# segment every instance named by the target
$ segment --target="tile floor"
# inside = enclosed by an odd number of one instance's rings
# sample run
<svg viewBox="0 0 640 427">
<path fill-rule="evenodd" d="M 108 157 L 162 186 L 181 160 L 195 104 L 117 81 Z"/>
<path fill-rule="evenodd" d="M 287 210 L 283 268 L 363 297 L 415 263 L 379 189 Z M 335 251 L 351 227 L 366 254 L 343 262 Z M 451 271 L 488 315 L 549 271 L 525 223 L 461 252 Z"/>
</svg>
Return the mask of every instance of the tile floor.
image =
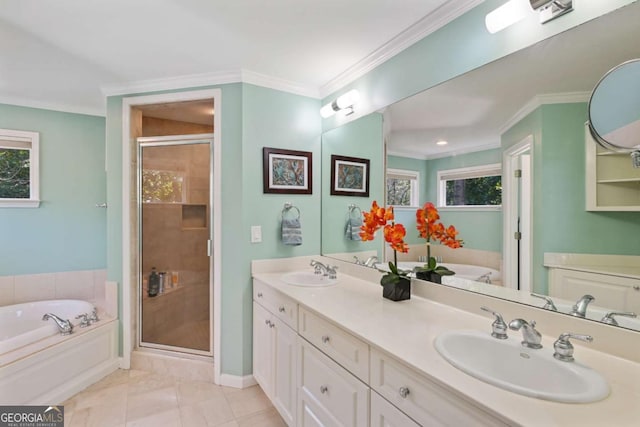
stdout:
<svg viewBox="0 0 640 427">
<path fill-rule="evenodd" d="M 65 427 L 200 427 L 218 426 L 223 427 L 285 427 L 285 423 L 258 386 L 241 389 L 218 386 L 211 383 L 186 380 L 139 370 L 118 370 L 64 402 L 65 420 Z"/>
</svg>

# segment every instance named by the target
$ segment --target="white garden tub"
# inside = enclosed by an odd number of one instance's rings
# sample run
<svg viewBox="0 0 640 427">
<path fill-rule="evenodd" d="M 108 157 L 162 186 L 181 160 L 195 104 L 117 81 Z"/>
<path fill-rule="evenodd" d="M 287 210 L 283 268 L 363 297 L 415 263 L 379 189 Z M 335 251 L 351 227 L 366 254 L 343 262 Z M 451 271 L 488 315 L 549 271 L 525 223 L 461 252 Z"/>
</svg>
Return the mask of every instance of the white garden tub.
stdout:
<svg viewBox="0 0 640 427">
<path fill-rule="evenodd" d="M 488 267 L 464 264 L 444 263 L 437 263 L 455 272 L 455 277 L 485 283 L 501 282 L 502 278 L 500 271 Z M 426 264 L 423 262 L 398 262 L 398 268 L 402 270 L 412 270 L 416 267 L 421 267 Z M 388 271 L 388 263 L 379 263 L 374 266 L 378 269 Z"/>
</svg>

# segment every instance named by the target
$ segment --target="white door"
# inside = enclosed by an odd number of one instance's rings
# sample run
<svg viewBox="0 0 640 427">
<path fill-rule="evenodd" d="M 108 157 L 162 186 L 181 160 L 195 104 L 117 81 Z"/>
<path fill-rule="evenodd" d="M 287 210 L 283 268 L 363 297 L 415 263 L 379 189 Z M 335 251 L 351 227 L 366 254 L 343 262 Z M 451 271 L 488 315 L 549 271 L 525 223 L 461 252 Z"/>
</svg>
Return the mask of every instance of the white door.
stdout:
<svg viewBox="0 0 640 427">
<path fill-rule="evenodd" d="M 297 374 L 296 355 L 297 333 L 278 319 L 274 317 L 272 321 L 275 326 L 272 328 L 273 346 L 272 350 L 274 361 L 273 367 L 274 371 L 273 376 L 273 393 L 272 400 L 274 405 L 290 427 L 296 426 L 296 402 Z"/>
<path fill-rule="evenodd" d="M 273 382 L 272 375 L 272 334 L 270 326 L 271 322 L 271 314 L 254 301 L 253 306 L 253 373 L 254 377 L 265 393 L 270 399 L 272 396 L 272 386 Z"/>
</svg>

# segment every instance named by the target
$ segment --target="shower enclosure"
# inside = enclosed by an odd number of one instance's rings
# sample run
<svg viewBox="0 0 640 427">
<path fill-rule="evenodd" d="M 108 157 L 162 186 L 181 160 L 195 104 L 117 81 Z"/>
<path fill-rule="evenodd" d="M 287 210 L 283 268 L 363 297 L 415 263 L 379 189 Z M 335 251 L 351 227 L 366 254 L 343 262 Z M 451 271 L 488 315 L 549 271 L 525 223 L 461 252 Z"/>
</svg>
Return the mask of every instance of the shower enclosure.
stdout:
<svg viewBox="0 0 640 427">
<path fill-rule="evenodd" d="M 212 356 L 212 289 L 211 234 L 212 134 L 195 135 L 148 137 L 138 138 L 138 159 L 137 163 L 138 181 L 139 278 L 138 345 L 143 347 Z"/>
</svg>

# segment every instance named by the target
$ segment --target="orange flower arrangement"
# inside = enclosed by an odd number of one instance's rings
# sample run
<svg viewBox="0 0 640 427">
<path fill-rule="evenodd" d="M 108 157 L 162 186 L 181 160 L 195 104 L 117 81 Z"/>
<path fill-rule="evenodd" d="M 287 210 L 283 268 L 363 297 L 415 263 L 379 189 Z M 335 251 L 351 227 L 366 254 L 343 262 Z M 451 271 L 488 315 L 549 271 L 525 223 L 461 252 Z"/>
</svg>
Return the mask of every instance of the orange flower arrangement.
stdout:
<svg viewBox="0 0 640 427">
<path fill-rule="evenodd" d="M 399 281 L 400 277 L 407 276 L 409 272 L 402 271 L 397 269 L 397 251 L 405 253 L 409 250 L 408 246 L 404 240 L 406 233 L 405 227 L 401 224 L 396 224 L 394 221 L 393 207 L 385 208 L 378 206 L 377 201 L 373 201 L 370 212 L 363 212 L 364 220 L 359 234 L 363 242 L 373 240 L 377 231 L 382 227 L 385 240 L 394 251 L 394 262 L 389 262 L 389 266 L 391 273 L 384 275 L 381 282 L 384 286 L 387 283 L 395 283 Z"/>
<path fill-rule="evenodd" d="M 427 240 L 427 264 L 423 267 L 417 269 L 416 271 L 427 272 L 434 272 L 441 275 L 451 275 L 455 273 L 443 266 L 437 266 L 435 258 L 431 257 L 430 248 L 431 241 L 437 241 L 453 249 L 462 247 L 463 241 L 456 238 L 459 233 L 453 225 L 447 227 L 441 222 L 438 210 L 431 202 L 426 202 L 422 208 L 416 211 L 416 219 L 419 236 Z"/>
</svg>

